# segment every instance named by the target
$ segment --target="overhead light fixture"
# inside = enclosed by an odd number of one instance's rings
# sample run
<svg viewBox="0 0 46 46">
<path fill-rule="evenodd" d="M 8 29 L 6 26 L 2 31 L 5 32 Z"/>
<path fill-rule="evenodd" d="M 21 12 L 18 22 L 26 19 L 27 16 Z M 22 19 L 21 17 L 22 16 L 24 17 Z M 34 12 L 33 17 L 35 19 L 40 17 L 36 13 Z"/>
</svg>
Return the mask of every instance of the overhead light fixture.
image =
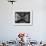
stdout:
<svg viewBox="0 0 46 46">
<path fill-rule="evenodd" d="M 12 4 L 17 1 L 14 0 L 8 0 L 8 2 L 11 2 Z"/>
</svg>

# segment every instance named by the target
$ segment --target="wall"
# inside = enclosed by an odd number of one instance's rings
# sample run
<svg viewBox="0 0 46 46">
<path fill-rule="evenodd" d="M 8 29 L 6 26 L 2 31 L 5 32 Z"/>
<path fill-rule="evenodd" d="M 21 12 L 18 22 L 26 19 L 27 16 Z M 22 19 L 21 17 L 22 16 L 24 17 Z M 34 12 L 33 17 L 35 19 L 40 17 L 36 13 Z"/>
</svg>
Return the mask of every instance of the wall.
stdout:
<svg viewBox="0 0 46 46">
<path fill-rule="evenodd" d="M 46 35 L 45 37 L 46 33 L 46 1 L 44 0 L 17 0 L 16 3 L 15 2 L 13 6 L 10 2 L 8 4 L 7 0 L 0 0 L 0 40 L 9 40 L 13 39 L 14 40 L 17 36 L 18 32 L 25 32 L 30 34 L 32 39 L 35 40 L 39 41 L 41 40 L 45 41 L 43 40 L 46 40 Z M 30 10 L 31 11 L 32 9 L 33 13 L 33 25 L 31 26 L 15 26 L 14 21 L 14 14 L 16 10 Z"/>
</svg>

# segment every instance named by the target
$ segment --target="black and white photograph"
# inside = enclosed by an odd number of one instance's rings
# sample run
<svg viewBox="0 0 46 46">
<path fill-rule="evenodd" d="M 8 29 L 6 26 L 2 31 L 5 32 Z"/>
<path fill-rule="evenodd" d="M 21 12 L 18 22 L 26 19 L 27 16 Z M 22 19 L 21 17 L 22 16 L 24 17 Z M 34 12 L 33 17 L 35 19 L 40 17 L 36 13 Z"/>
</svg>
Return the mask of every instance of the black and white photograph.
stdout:
<svg viewBox="0 0 46 46">
<path fill-rule="evenodd" d="M 31 25 L 32 23 L 32 12 L 28 12 L 30 11 L 26 12 L 22 11 L 24 12 L 15 12 L 15 25 Z"/>
</svg>

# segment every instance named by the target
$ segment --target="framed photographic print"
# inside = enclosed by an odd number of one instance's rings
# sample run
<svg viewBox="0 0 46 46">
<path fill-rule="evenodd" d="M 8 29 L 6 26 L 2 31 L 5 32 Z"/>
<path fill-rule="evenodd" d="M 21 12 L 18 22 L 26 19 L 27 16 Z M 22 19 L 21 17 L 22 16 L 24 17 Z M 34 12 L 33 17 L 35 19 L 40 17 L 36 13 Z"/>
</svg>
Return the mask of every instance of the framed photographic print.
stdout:
<svg viewBox="0 0 46 46">
<path fill-rule="evenodd" d="M 20 26 L 27 26 L 30 25 L 28 26 L 32 25 L 32 11 L 16 11 L 15 14 L 15 25 Z"/>
</svg>

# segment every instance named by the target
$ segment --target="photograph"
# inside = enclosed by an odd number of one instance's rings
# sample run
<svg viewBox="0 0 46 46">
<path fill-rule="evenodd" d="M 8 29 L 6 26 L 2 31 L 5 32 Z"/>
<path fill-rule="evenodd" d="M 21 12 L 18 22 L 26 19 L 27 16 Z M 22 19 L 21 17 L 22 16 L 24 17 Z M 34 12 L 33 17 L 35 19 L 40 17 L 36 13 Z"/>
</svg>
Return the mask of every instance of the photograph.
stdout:
<svg viewBox="0 0 46 46">
<path fill-rule="evenodd" d="M 32 12 L 27 11 L 27 12 L 22 11 L 24 12 L 22 12 L 18 11 L 20 12 L 15 12 L 15 25 L 32 25 Z"/>
<path fill-rule="evenodd" d="M 46 46 L 46 0 L 0 0 L 0 46 Z"/>
</svg>

